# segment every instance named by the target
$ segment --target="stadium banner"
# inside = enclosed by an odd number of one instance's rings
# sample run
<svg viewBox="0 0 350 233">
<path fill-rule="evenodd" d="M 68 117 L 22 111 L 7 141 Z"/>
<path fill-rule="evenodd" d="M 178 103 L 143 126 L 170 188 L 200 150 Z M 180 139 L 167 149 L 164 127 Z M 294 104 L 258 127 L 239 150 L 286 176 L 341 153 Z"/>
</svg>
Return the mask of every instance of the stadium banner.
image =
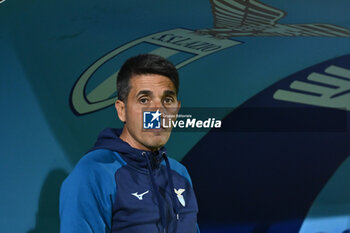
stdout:
<svg viewBox="0 0 350 233">
<path fill-rule="evenodd" d="M 79 160 L 93 145 L 99 132 L 106 127 L 121 128 L 122 124 L 118 119 L 114 106 L 116 98 L 116 77 L 121 66 L 128 57 L 144 53 L 161 55 L 174 63 L 180 74 L 179 98 L 183 104 L 179 114 L 163 123 L 175 128 L 167 145 L 170 156 L 185 164 L 191 175 L 199 206 L 198 222 L 202 233 L 221 232 L 258 233 L 343 233 L 350 232 L 350 43 L 350 2 L 346 0 L 275 1 L 271 0 L 141 1 L 87 1 L 0 0 L 0 39 L 1 121 L 3 125 L 1 132 L 1 164 L 0 225 L 3 232 L 30 233 L 59 232 L 58 201 L 60 185 Z M 158 109 L 153 109 L 145 113 L 143 121 L 144 128 L 156 128 L 161 124 Z"/>
</svg>

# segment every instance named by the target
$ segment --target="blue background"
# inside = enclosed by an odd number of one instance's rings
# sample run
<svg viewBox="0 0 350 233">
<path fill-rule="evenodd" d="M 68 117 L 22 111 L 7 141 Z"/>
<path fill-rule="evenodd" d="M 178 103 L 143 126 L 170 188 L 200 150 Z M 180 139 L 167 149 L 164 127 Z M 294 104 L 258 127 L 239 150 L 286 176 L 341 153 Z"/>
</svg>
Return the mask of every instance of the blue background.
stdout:
<svg viewBox="0 0 350 233">
<path fill-rule="evenodd" d="M 0 61 L 1 145 L 0 168 L 0 232 L 58 232 L 58 196 L 60 184 L 77 162 L 92 145 L 99 131 L 106 127 L 121 127 L 120 123 L 112 106 L 93 113 L 80 116 L 74 114 L 70 104 L 70 94 L 75 83 L 83 72 L 98 59 L 110 51 L 124 44 L 151 34 L 176 28 L 195 30 L 213 27 L 212 6 L 209 1 L 136 1 L 120 2 L 109 0 L 96 1 L 38 0 L 8 0 L 0 4 Z M 199 219 L 202 232 L 309 232 L 342 233 L 350 228 L 350 163 L 348 156 L 350 152 L 349 133 L 347 124 L 342 132 L 301 132 L 270 130 L 235 131 L 228 127 L 226 132 L 195 133 L 181 132 L 173 133 L 167 146 L 173 157 L 184 162 L 190 171 L 198 198 L 200 210 Z M 199 59 L 180 69 L 181 84 L 179 97 L 184 107 L 219 107 L 238 108 L 224 118 L 224 123 L 237 121 L 247 125 L 251 122 L 259 122 L 263 124 L 274 116 L 264 119 L 257 115 L 246 121 L 240 117 L 238 109 L 248 107 L 304 107 L 317 108 L 321 107 L 276 100 L 272 95 L 279 89 L 288 89 L 293 80 L 304 80 L 312 72 L 322 72 L 330 65 L 337 65 L 350 70 L 350 42 L 348 37 L 260 37 L 247 36 L 230 38 L 243 43 Z M 327 1 L 315 0 L 280 1 L 264 0 L 263 3 L 285 11 L 287 15 L 278 22 L 284 24 L 328 23 L 350 29 L 349 0 Z M 87 93 L 97 84 L 116 71 L 127 57 L 140 53 L 147 53 L 155 48 L 150 45 L 141 45 L 117 56 L 98 71 L 87 87 Z M 295 116 L 289 112 L 292 119 L 319 118 L 331 123 L 333 119 L 329 114 L 319 115 L 307 112 Z M 290 121 L 276 118 L 275 122 L 279 127 L 290 126 Z M 349 110 L 343 110 L 347 123 L 349 119 Z"/>
</svg>

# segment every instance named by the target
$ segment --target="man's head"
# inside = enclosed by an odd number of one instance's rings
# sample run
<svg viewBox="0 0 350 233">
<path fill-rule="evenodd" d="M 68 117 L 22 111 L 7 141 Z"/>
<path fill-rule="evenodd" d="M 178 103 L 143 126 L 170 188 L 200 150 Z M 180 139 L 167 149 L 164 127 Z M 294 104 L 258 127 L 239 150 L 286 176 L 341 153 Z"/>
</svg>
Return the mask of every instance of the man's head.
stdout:
<svg viewBox="0 0 350 233">
<path fill-rule="evenodd" d="M 124 126 L 121 138 L 135 148 L 146 150 L 154 150 L 158 149 L 166 143 L 170 135 L 171 130 L 162 128 L 158 129 L 143 129 L 142 119 L 143 113 L 147 108 L 155 112 L 158 108 L 162 113 L 167 112 L 175 115 L 180 107 L 180 103 L 177 99 L 179 84 L 178 73 L 174 65 L 160 56 L 148 54 L 143 54 L 127 60 L 122 67 L 119 72 L 117 80 L 117 87 L 118 99 L 115 104 L 120 120 L 124 122 Z"/>
<path fill-rule="evenodd" d="M 130 80 L 133 76 L 145 74 L 157 74 L 162 75 L 170 79 L 174 86 L 177 94 L 179 90 L 179 81 L 178 72 L 172 63 L 160 56 L 151 54 L 142 54 L 137 56 L 130 58 L 124 63 L 118 74 L 117 81 L 117 91 L 118 99 L 122 101 L 126 102 L 131 87 L 130 84 Z"/>
</svg>

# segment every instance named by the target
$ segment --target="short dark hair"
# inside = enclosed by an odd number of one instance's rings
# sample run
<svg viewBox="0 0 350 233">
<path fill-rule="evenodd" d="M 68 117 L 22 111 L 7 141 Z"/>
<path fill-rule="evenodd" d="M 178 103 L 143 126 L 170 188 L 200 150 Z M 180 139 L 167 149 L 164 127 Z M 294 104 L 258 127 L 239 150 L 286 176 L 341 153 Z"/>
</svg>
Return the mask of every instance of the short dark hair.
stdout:
<svg viewBox="0 0 350 233">
<path fill-rule="evenodd" d="M 160 56 L 152 54 L 141 54 L 134 57 L 129 58 L 123 65 L 120 70 L 117 77 L 117 91 L 118 99 L 122 101 L 126 101 L 131 88 L 130 84 L 130 80 L 134 75 L 149 74 L 157 74 L 162 75 L 170 79 L 174 85 L 176 91 L 176 95 L 178 95 L 179 87 L 179 79 L 178 72 L 174 65 L 171 62 Z"/>
</svg>

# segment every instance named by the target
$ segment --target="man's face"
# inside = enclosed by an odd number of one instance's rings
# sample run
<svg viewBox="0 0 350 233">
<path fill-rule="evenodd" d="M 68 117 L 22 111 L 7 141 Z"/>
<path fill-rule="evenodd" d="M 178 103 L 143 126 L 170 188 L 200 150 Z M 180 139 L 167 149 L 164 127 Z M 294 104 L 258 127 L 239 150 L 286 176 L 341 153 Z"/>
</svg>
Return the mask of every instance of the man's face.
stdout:
<svg viewBox="0 0 350 233">
<path fill-rule="evenodd" d="M 116 106 L 120 120 L 125 122 L 122 134 L 121 134 L 120 138 L 130 144 L 132 147 L 143 150 L 156 150 L 166 144 L 170 136 L 171 130 L 170 128 L 165 129 L 161 127 L 160 129 L 143 129 L 143 111 L 156 111 L 158 108 L 161 113 L 167 112 L 167 114 L 176 114 L 180 107 L 180 103 L 177 99 L 175 86 L 173 84 L 170 79 L 164 76 L 156 74 L 144 74 L 142 75 L 135 75 L 130 80 L 130 86 L 131 86 L 126 103 L 119 100 L 116 101 Z"/>
</svg>

